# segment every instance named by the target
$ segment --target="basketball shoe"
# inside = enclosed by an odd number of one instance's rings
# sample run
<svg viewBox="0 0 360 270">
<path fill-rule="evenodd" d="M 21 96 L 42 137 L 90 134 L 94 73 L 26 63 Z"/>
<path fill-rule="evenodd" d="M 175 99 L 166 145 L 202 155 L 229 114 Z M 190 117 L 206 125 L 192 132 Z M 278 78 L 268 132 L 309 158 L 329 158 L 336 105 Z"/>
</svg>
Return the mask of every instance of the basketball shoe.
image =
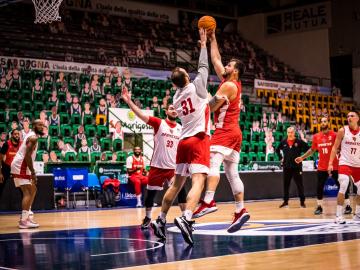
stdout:
<svg viewBox="0 0 360 270">
<path fill-rule="evenodd" d="M 39 224 L 31 222 L 29 218 L 25 220 L 20 220 L 19 223 L 19 229 L 31 229 L 38 228 L 39 226 Z"/>
<path fill-rule="evenodd" d="M 167 222 L 162 221 L 160 217 L 159 216 L 156 220 L 151 222 L 150 225 L 154 232 L 155 236 L 156 236 L 160 239 L 166 239 L 165 229 L 166 223 Z"/>
<path fill-rule="evenodd" d="M 351 214 L 352 212 L 352 207 L 350 205 L 346 205 L 345 209 L 344 214 Z"/>
<path fill-rule="evenodd" d="M 338 224 L 342 224 L 340 225 L 346 224 L 346 221 L 344 217 L 342 216 L 337 216 L 335 219 L 335 223 Z"/>
<path fill-rule="evenodd" d="M 321 215 L 323 213 L 323 209 L 322 206 L 318 205 L 314 212 L 314 215 Z"/>
<path fill-rule="evenodd" d="M 151 219 L 146 216 L 145 217 L 141 225 L 141 229 L 144 230 L 144 229 L 148 229 L 150 225 Z"/>
<path fill-rule="evenodd" d="M 242 226 L 250 219 L 250 215 L 249 214 L 245 208 L 244 208 L 238 213 L 234 213 L 234 218 L 232 223 L 228 229 L 227 230 L 228 233 L 233 233 L 241 229 Z"/>
<path fill-rule="evenodd" d="M 189 221 L 183 216 L 182 216 L 174 219 L 174 222 L 181 232 L 184 239 L 188 244 L 192 246 L 194 244 L 192 232 L 194 230 L 193 225 L 196 222 L 194 221 Z"/>
<path fill-rule="evenodd" d="M 206 203 L 203 199 L 202 201 L 201 199 L 199 207 L 197 209 L 193 214 L 193 218 L 198 218 L 210 213 L 217 211 L 218 209 L 214 200 L 213 199 L 210 203 Z"/>
</svg>

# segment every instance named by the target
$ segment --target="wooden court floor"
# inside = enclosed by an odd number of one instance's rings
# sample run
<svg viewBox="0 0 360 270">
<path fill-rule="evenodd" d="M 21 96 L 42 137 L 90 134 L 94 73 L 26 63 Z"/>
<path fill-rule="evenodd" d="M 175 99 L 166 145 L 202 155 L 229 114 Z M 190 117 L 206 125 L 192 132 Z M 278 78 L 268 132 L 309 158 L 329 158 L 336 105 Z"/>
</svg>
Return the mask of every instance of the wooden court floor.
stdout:
<svg viewBox="0 0 360 270">
<path fill-rule="evenodd" d="M 171 269 L 227 269 L 310 269 L 360 269 L 360 232 L 353 240 L 341 241 L 341 237 L 335 242 L 317 244 L 238 254 L 224 255 L 220 256 L 216 255 L 208 257 L 154 264 L 135 266 L 120 269 L 160 269 L 164 270 Z M 36 232 L 56 231 L 95 228 L 107 228 L 132 226 L 140 224 L 144 214 L 144 209 L 132 209 L 122 209 L 91 211 L 36 213 L 36 220 L 41 226 Z M 291 200 L 289 209 L 278 209 L 279 201 L 255 202 L 247 202 L 246 206 L 251 216 L 251 221 L 262 220 L 323 219 L 334 219 L 335 207 L 335 199 L 325 199 L 324 214 L 320 216 L 314 216 L 315 200 L 310 198 L 306 203 L 307 209 L 300 208 L 298 200 Z M 196 221 L 200 223 L 229 222 L 232 218 L 233 204 L 218 204 L 219 210 Z M 20 215 L 1 214 L 0 219 L 0 235 L 19 233 L 16 225 Z M 168 222 L 172 223 L 173 218 L 180 214 L 178 207 L 172 207 L 168 217 Z M 153 218 L 157 216 L 161 209 L 155 208 Z"/>
</svg>

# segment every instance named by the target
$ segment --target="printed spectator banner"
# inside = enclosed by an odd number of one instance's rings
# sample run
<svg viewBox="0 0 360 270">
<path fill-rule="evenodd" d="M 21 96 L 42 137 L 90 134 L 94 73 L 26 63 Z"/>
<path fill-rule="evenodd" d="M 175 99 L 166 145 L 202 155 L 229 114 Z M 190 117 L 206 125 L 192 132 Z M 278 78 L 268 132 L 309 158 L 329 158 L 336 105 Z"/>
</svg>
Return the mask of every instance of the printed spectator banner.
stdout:
<svg viewBox="0 0 360 270">
<path fill-rule="evenodd" d="M 114 15 L 122 16 L 131 17 L 162 22 L 170 22 L 176 24 L 178 23 L 177 9 L 173 8 L 169 8 L 161 6 L 153 5 L 132 1 L 116 0 L 118 1 L 108 0 L 66 0 L 64 1 L 66 8 L 80 10 L 96 12 Z"/>
<path fill-rule="evenodd" d="M 153 134 L 153 128 L 149 125 L 145 124 L 142 120 L 137 117 L 134 112 L 129 109 L 115 108 L 109 108 L 109 122 L 113 121 L 114 126 L 118 120 L 122 121 L 121 122 L 124 133 L 134 133 L 134 132 L 138 133 L 149 134 L 149 133 Z M 144 114 L 149 116 L 153 116 L 153 110 L 141 110 Z"/>
<path fill-rule="evenodd" d="M 267 14 L 265 19 L 266 25 L 266 31 L 267 35 L 283 34 L 288 33 L 306 31 L 318 29 L 331 27 L 331 7 L 330 2 L 325 2 L 307 6 L 303 6 L 276 12 Z"/>
<path fill-rule="evenodd" d="M 321 87 L 312 85 L 298 84 L 293 83 L 281 82 L 263 80 L 255 79 L 254 82 L 254 88 L 257 89 L 281 90 L 283 91 L 286 90 L 290 91 L 295 88 L 297 92 L 298 91 L 303 92 L 305 93 L 316 92 L 323 94 L 329 94 L 331 93 L 331 89 L 326 87 Z"/>
<path fill-rule="evenodd" d="M 115 108 L 109 108 L 109 122 L 113 121 L 114 126 L 120 119 L 124 133 L 129 133 L 133 134 L 134 132 L 138 134 L 142 134 L 143 143 L 142 147 L 146 165 L 149 164 L 153 153 L 154 139 L 153 133 L 154 131 L 152 127 L 146 124 L 140 119 L 136 116 L 134 112 L 129 109 Z M 153 116 L 153 110 L 142 110 L 143 113 L 149 116 Z"/>
<path fill-rule="evenodd" d="M 89 70 L 91 74 L 104 74 L 106 68 L 117 68 L 120 73 L 122 73 L 126 67 L 114 66 L 108 66 L 85 63 L 69 62 L 58 61 L 42 59 L 25 58 L 19 57 L 0 56 L 0 66 L 9 68 L 18 67 L 22 69 L 51 70 L 51 71 L 71 73 L 73 72 L 78 73 L 83 73 Z M 171 76 L 171 71 L 157 70 L 146 69 L 140 68 L 130 68 L 132 78 L 133 77 L 147 77 L 153 79 L 164 80 L 168 80 Z M 210 82 L 220 82 L 216 75 L 212 75 L 208 77 Z M 191 72 L 189 77 L 193 78 L 197 75 Z"/>
</svg>

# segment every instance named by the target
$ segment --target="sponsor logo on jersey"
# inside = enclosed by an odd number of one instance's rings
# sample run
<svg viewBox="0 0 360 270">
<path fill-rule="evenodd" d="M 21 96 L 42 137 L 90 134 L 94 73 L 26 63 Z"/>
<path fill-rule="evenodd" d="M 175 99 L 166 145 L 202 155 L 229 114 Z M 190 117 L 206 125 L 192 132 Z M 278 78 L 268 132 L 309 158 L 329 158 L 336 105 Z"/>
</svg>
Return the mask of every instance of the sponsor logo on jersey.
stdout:
<svg viewBox="0 0 360 270">
<path fill-rule="evenodd" d="M 335 224 L 333 219 L 292 219 L 288 220 L 261 220 L 248 222 L 243 225 L 242 229 L 234 233 L 228 234 L 227 229 L 230 225 L 230 223 L 224 222 L 207 223 L 195 224 L 195 230 L 192 234 L 211 235 L 252 236 L 264 236 L 287 235 L 306 235 L 329 234 L 360 232 L 360 222 L 348 219 L 346 224 L 343 225 Z M 180 232 L 177 227 L 170 227 L 168 231 L 178 233 Z"/>
</svg>

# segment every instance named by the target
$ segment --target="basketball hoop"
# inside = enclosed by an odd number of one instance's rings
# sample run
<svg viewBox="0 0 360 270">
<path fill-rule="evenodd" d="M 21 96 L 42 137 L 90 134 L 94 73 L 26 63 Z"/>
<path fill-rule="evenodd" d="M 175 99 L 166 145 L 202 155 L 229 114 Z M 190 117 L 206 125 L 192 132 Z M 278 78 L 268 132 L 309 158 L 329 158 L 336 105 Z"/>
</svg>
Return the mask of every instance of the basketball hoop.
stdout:
<svg viewBox="0 0 360 270">
<path fill-rule="evenodd" d="M 32 0 L 33 4 L 34 4 L 35 8 L 36 17 L 34 22 L 37 23 L 50 23 L 54 21 L 59 21 L 62 19 L 59 15 L 59 8 L 63 0 Z"/>
</svg>

